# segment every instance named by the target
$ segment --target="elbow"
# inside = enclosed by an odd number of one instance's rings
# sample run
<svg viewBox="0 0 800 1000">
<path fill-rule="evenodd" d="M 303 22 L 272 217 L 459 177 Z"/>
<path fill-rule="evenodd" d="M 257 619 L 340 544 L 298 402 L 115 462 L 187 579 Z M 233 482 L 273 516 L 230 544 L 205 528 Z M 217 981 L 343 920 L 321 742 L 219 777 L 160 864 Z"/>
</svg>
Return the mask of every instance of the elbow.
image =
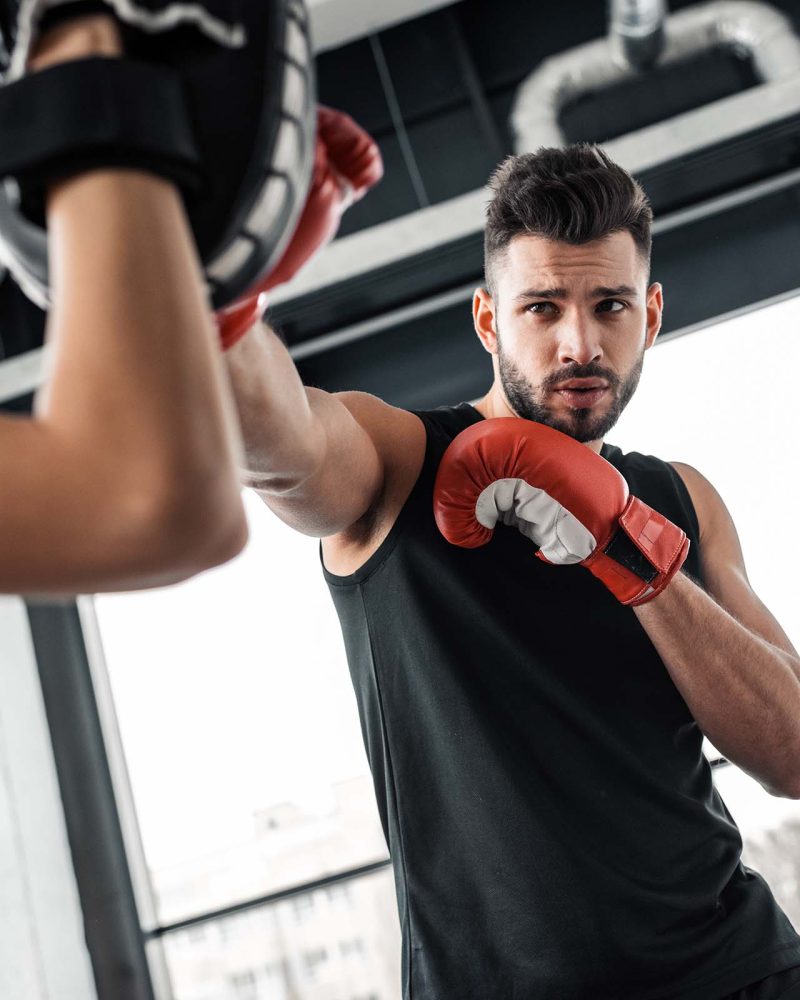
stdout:
<svg viewBox="0 0 800 1000">
<path fill-rule="evenodd" d="M 244 549 L 248 539 L 248 528 L 240 493 L 233 480 L 221 474 L 200 481 L 194 480 L 175 483 L 160 483 L 157 488 L 150 491 L 142 507 L 140 550 L 148 564 L 141 569 L 150 576 L 159 576 L 169 583 L 176 583 L 230 561 Z"/>
<path fill-rule="evenodd" d="M 800 800 L 800 775 L 798 775 L 793 783 L 791 784 L 781 793 L 781 797 L 796 800 Z"/>
<path fill-rule="evenodd" d="M 228 503 L 218 505 L 189 533 L 189 537 L 184 546 L 187 572 L 191 575 L 222 565 L 232 560 L 242 552 L 248 540 L 249 535 L 247 523 L 241 500 L 238 494 Z"/>
<path fill-rule="evenodd" d="M 800 774 L 796 774 L 791 776 L 790 780 L 783 779 L 779 782 L 773 781 L 768 781 L 761 779 L 759 783 L 773 797 L 795 800 L 800 800 Z"/>
</svg>

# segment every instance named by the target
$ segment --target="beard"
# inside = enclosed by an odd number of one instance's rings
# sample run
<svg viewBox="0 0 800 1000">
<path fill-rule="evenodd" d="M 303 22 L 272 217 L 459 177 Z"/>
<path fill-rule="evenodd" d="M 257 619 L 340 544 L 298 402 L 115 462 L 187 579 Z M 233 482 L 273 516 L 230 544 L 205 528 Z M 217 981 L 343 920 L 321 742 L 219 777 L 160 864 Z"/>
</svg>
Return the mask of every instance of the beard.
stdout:
<svg viewBox="0 0 800 1000">
<path fill-rule="evenodd" d="M 507 400 L 512 410 L 520 417 L 542 423 L 567 435 L 582 443 L 600 440 L 614 427 L 638 386 L 643 366 L 644 350 L 630 371 L 624 378 L 594 363 L 582 366 L 575 363 L 548 377 L 535 387 L 503 352 L 498 340 L 499 377 Z M 597 413 L 591 408 L 577 408 L 562 416 L 555 415 L 543 401 L 556 385 L 564 381 L 579 378 L 601 378 L 608 383 L 611 400 L 610 405 L 604 404 L 603 412 Z"/>
</svg>

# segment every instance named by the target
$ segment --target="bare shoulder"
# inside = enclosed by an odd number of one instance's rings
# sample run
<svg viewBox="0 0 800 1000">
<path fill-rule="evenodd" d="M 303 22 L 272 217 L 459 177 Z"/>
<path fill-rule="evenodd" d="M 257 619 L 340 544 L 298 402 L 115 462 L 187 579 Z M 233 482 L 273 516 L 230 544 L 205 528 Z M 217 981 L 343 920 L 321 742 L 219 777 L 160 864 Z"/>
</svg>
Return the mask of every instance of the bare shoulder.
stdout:
<svg viewBox="0 0 800 1000">
<path fill-rule="evenodd" d="M 370 435 L 378 446 L 383 444 L 391 451 L 397 449 L 403 451 L 413 446 L 414 441 L 421 442 L 424 449 L 425 432 L 422 420 L 414 413 L 391 405 L 370 393 L 355 391 L 334 392 L 335 398 L 344 405 L 351 414 Z"/>
<path fill-rule="evenodd" d="M 736 531 L 730 514 L 720 494 L 708 479 L 694 467 L 684 462 L 672 461 L 668 462 L 681 478 L 692 500 L 699 523 L 701 541 L 707 541 Z"/>
<path fill-rule="evenodd" d="M 368 393 L 349 391 L 335 394 L 337 400 L 344 406 L 369 435 L 380 457 L 383 469 L 383 485 L 373 504 L 359 520 L 345 530 L 322 540 L 324 563 L 330 571 L 343 576 L 354 572 L 376 551 L 391 529 L 416 482 L 424 461 L 426 442 L 425 425 L 416 414 L 391 405 Z"/>
<path fill-rule="evenodd" d="M 710 591 L 719 589 L 719 575 L 733 572 L 747 580 L 744 559 L 738 534 L 732 517 L 720 494 L 707 478 L 691 465 L 680 462 L 669 462 L 684 482 L 695 509 L 699 525 L 702 563 Z"/>
<path fill-rule="evenodd" d="M 719 493 L 706 477 L 690 465 L 678 462 L 669 462 L 683 480 L 695 506 L 700 527 L 701 557 L 705 588 L 716 601 L 743 625 L 772 644 L 796 657 L 797 652 L 782 627 L 755 592 L 748 579 L 742 547 L 733 519 Z"/>
<path fill-rule="evenodd" d="M 402 479 L 409 469 L 419 471 L 424 457 L 426 438 L 425 428 L 421 419 L 414 413 L 391 405 L 366 392 L 347 391 L 334 394 L 336 399 L 344 406 L 369 435 L 382 461 L 385 481 L 389 483 L 399 475 Z"/>
<path fill-rule="evenodd" d="M 707 507 L 713 506 L 715 498 L 722 505 L 721 498 L 707 478 L 700 473 L 697 469 L 686 463 L 671 460 L 668 464 L 676 471 L 683 482 L 689 494 L 696 512 L 702 538 L 707 529 L 706 524 L 708 518 Z"/>
</svg>

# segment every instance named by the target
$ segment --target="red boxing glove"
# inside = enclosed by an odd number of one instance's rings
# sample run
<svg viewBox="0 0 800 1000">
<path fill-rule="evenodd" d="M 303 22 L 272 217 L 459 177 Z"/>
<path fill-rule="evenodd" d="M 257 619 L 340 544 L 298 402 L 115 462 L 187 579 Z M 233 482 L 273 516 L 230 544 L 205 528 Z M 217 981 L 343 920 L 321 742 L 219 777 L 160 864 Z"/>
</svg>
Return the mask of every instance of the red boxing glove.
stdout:
<svg viewBox="0 0 800 1000">
<path fill-rule="evenodd" d="M 498 521 L 513 525 L 540 547 L 536 555 L 545 562 L 562 565 L 579 564 L 590 570 L 625 606 L 643 604 L 660 594 L 684 562 L 690 545 L 685 532 L 639 499 L 630 495 L 625 479 L 610 463 L 572 438 L 542 424 L 520 418 L 496 418 L 481 421 L 457 435 L 442 457 L 434 488 L 434 517 L 443 536 L 454 544 L 472 549 L 488 542 Z"/>
<path fill-rule="evenodd" d="M 317 121 L 317 141 L 313 173 L 305 206 L 295 231 L 281 259 L 274 269 L 235 303 L 217 312 L 216 316 L 223 350 L 227 350 L 261 319 L 267 307 L 266 291 L 290 280 L 311 257 L 334 237 L 344 211 L 379 181 L 383 175 L 383 165 L 380 151 L 372 138 L 347 114 L 319 105 Z"/>
</svg>

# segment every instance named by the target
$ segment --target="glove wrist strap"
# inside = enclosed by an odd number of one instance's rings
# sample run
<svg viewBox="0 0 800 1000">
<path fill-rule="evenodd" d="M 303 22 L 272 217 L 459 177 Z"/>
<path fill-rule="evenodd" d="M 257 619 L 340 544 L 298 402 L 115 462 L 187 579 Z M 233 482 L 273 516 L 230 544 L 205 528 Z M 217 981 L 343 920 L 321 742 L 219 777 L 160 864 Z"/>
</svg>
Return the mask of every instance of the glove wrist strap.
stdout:
<svg viewBox="0 0 800 1000">
<path fill-rule="evenodd" d="M 619 528 L 605 545 L 601 546 L 582 564 L 598 577 L 624 605 L 634 606 L 648 602 L 662 592 L 682 566 L 688 553 L 689 541 L 684 531 L 668 519 L 636 497 L 631 497 L 619 519 Z"/>
</svg>

